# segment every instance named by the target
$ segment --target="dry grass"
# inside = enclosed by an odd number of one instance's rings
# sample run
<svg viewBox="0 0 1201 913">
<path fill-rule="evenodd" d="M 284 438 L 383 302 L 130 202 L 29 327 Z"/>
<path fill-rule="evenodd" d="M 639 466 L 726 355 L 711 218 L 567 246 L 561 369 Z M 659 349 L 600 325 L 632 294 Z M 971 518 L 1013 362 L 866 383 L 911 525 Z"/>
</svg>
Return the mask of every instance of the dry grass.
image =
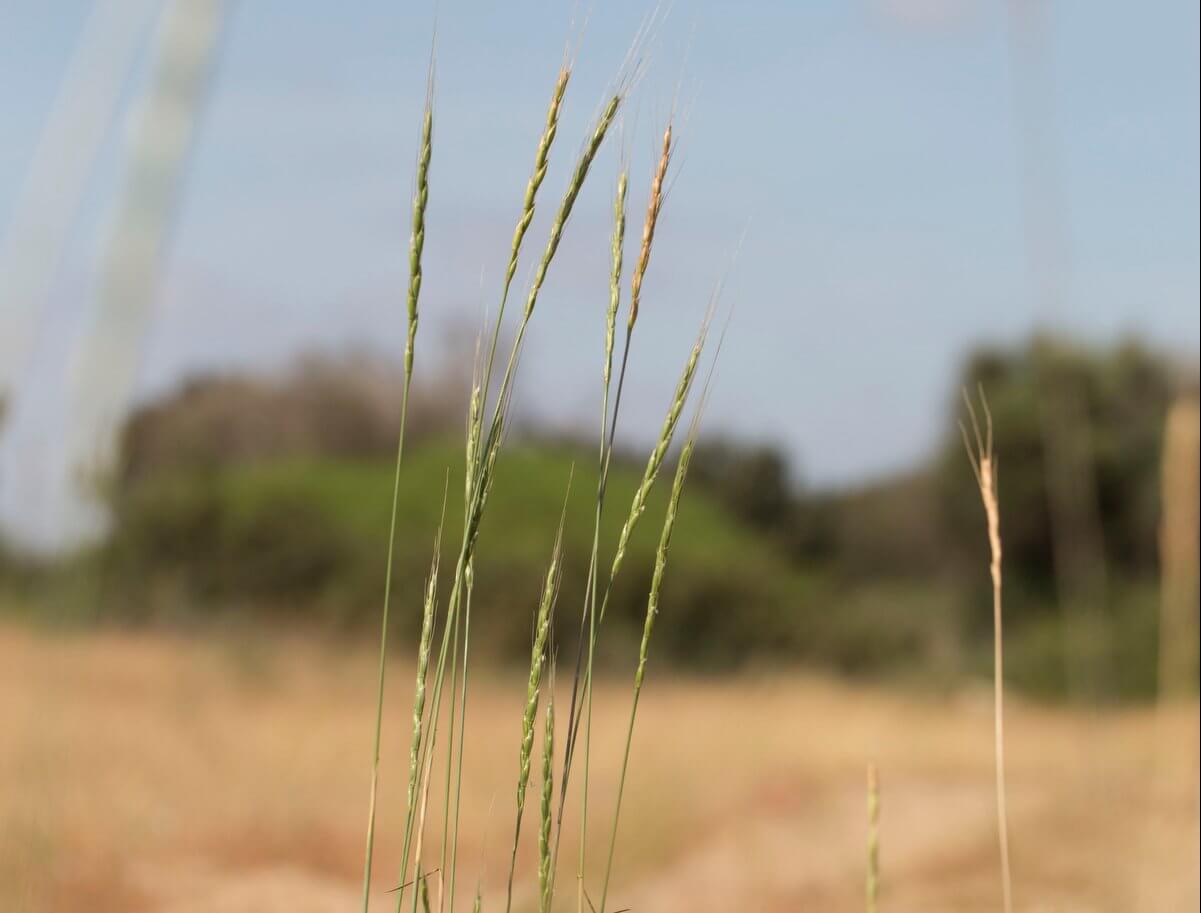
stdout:
<svg viewBox="0 0 1201 913">
<path fill-rule="evenodd" d="M 974 451 L 965 425 L 960 426 L 970 462 L 978 483 L 982 502 L 986 514 L 990 559 L 989 571 L 992 585 L 994 636 L 993 667 L 995 781 L 1003 909 L 1007 913 L 1012 913 L 1013 907 L 1004 752 L 1004 696 L 1002 572 L 1003 558 L 998 491 L 998 474 L 993 445 L 993 420 L 982 387 L 979 391 L 980 404 L 985 418 L 985 430 L 983 435 L 972 403 L 965 390 L 963 396 L 970 419 L 975 445 Z"/>
<path fill-rule="evenodd" d="M 357 903 L 362 861 L 362 808 L 369 772 L 362 760 L 373 728 L 374 661 L 370 649 L 347 650 L 305 642 L 189 641 L 160 635 L 96 634 L 74 637 L 0 629 L 0 909 L 17 913 L 249 913 L 345 911 Z M 637 911 L 862 910 L 864 869 L 863 766 L 875 759 L 888 786 L 880 823 L 883 911 L 964 911 L 998 908 L 992 774 L 991 704 L 986 693 L 919 699 L 798 678 L 712 683 L 673 681 L 661 670 L 641 702 L 612 899 Z M 1126 912 L 1135 909 L 1139 878 L 1146 875 L 1141 910 L 1196 910 L 1198 891 L 1198 714 L 1195 702 L 1169 711 L 1170 742 L 1181 754 L 1171 781 L 1152 788 L 1155 719 L 1150 711 L 1067 712 L 1014 703 L 1007 711 L 1010 814 L 1017 834 L 1012 866 L 1021 910 Z M 468 904 L 479 872 L 488 909 L 503 901 L 516 758 L 511 750 L 522 710 L 518 680 L 477 673 L 465 759 L 461 832 L 462 900 Z M 623 680 L 596 685 L 592 793 L 604 808 L 612 801 L 629 709 L 629 684 Z M 400 723 L 386 728 L 378 850 L 389 860 L 398 856 L 408 733 Z M 388 707 L 406 708 L 412 670 L 396 668 Z M 1141 849 L 1135 836 L 1153 814 L 1163 841 Z M 536 834 L 530 833 L 518 864 L 531 876 L 537 865 Z"/>
</svg>

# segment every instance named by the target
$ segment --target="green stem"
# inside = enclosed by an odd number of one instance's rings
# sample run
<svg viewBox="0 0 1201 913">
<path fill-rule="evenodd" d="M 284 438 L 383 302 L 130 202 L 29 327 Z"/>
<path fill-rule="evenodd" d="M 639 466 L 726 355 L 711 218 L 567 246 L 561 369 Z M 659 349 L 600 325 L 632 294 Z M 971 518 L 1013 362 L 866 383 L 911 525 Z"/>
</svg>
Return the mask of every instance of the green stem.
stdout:
<svg viewBox="0 0 1201 913">
<path fill-rule="evenodd" d="M 459 829 L 463 771 L 463 762 L 468 689 L 468 663 L 470 624 L 471 619 L 472 573 L 470 565 L 467 571 L 466 597 L 464 601 L 464 623 L 462 656 L 463 670 L 463 684 L 461 693 L 459 746 L 456 775 L 454 825 L 449 876 L 449 912 L 453 913 L 454 908 L 459 838 Z"/>
<path fill-rule="evenodd" d="M 385 576 L 385 589 L 382 613 L 376 713 L 362 897 L 362 912 L 368 913 L 373 859 L 384 696 L 391 587 L 394 559 L 400 475 L 409 396 L 412 377 L 416 335 L 418 324 L 418 307 L 422 278 L 421 260 L 424 245 L 425 219 L 429 188 L 428 178 L 432 152 L 433 104 L 428 92 L 417 162 L 416 185 L 412 207 L 412 225 L 410 243 L 410 278 L 407 303 L 408 329 L 404 360 L 404 378 Z"/>
<path fill-rule="evenodd" d="M 377 688 L 377 702 L 373 743 L 373 754 L 363 883 L 362 906 L 363 913 L 368 913 L 373 858 L 382 734 L 382 723 L 385 687 L 390 598 L 393 572 L 399 489 L 403 452 L 404 432 L 409 394 L 409 376 L 406 372 L 402 397 L 401 421 L 395 465 L 394 481 L 386 566 L 384 600 L 382 613 Z"/>
<path fill-rule="evenodd" d="M 606 865 L 598 911 L 604 913 L 614 857 L 620 814 L 626 781 L 633 735 L 639 701 L 649 655 L 649 645 L 658 613 L 661 590 L 666 568 L 671 538 L 695 443 L 696 426 L 695 422 L 679 458 L 657 551 L 639 653 L 639 659 L 634 678 L 632 704 L 623 754 L 623 761 L 620 773 Z"/>
</svg>

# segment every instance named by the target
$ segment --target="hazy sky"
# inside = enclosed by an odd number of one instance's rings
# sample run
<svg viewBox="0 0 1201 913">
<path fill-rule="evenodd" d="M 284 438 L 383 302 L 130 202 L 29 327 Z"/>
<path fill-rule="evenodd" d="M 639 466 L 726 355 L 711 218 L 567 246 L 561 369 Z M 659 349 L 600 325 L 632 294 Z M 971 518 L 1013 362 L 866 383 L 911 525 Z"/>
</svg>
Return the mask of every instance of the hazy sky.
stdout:
<svg viewBox="0 0 1201 913">
<path fill-rule="evenodd" d="M 632 167 L 631 221 L 640 222 L 658 134 L 678 97 L 678 165 L 646 287 L 628 394 L 630 438 L 644 441 L 656 427 L 712 286 L 728 272 L 725 300 L 737 305 L 711 410 L 711 427 L 724 427 L 788 445 L 809 481 L 837 484 L 906 465 L 922 455 L 945 425 L 952 378 L 965 349 L 982 340 L 1018 339 L 1044 318 L 1100 339 L 1133 331 L 1188 353 L 1198 349 L 1198 11 L 1196 1 L 1047 3 L 1044 75 L 1023 71 L 1053 122 L 1045 145 L 1067 247 L 1061 266 L 1065 292 L 1057 315 L 1040 314 L 1027 266 L 1006 7 L 1002 1 L 894 0 L 887 2 L 676 2 L 649 41 L 645 72 L 625 112 L 622 133 L 599 160 L 543 294 L 518 390 L 521 407 L 550 419 L 595 423 L 611 197 L 620 152 Z M 436 4 L 393 0 L 244 0 L 231 4 L 218 70 L 186 180 L 139 384 L 143 396 L 203 367 L 282 364 L 298 351 L 366 343 L 396 353 L 402 340 L 410 177 Z M 433 359 L 450 326 L 476 326 L 484 309 L 494 309 L 508 245 L 553 79 L 567 41 L 588 18 L 530 250 L 538 249 L 584 131 L 650 5 L 636 2 L 443 2 L 437 6 L 436 118 L 420 358 Z M 6 224 L 88 11 L 73 0 L 5 0 L 0 39 L 0 229 Z M 93 300 L 95 267 L 120 173 L 124 110 L 100 154 L 26 374 L 27 389 L 53 390 Z M 53 447 L 54 424 L 25 417 L 29 446 Z M 136 96 L 146 70 L 146 53 L 131 64 L 128 97 Z"/>
</svg>

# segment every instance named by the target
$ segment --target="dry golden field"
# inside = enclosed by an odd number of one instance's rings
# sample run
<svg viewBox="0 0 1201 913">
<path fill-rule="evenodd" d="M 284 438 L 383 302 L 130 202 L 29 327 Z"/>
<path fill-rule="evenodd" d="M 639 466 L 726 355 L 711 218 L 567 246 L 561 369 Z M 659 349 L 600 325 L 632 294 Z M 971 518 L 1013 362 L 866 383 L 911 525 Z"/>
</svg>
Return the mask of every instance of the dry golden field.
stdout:
<svg viewBox="0 0 1201 913">
<path fill-rule="evenodd" d="M 192 639 L 156 634 L 62 634 L 0 626 L 0 910 L 16 913 L 330 913 L 357 909 L 374 703 L 372 650 L 242 637 Z M 640 913 L 676 911 L 850 911 L 863 909 L 864 765 L 875 758 L 882 779 L 882 910 L 930 913 L 998 910 L 990 702 L 986 692 L 926 698 L 799 677 L 680 682 L 654 668 L 640 713 L 617 866 L 616 905 Z M 1008 723 L 1013 866 L 1018 910 L 1064 912 L 1198 909 L 1198 711 L 1196 703 L 1170 711 L 1071 711 L 1041 708 L 1011 699 Z M 473 673 L 460 871 L 483 884 L 486 910 L 502 907 L 522 682 Z M 391 669 L 379 864 L 380 911 L 397 854 L 411 672 L 399 661 Z M 629 687 L 616 681 L 598 690 L 594 758 L 598 839 L 607 826 Z M 573 869 L 560 874 L 561 908 L 574 907 Z"/>
</svg>

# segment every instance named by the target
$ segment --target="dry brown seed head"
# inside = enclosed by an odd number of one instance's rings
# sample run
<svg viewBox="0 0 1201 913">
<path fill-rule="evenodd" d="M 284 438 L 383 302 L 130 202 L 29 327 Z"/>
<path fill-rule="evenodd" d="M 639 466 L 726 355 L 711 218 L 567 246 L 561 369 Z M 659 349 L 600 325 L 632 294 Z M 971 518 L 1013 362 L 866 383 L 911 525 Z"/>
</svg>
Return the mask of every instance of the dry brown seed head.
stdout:
<svg viewBox="0 0 1201 913">
<path fill-rule="evenodd" d="M 631 280 L 631 303 L 628 330 L 632 330 L 637 318 L 640 303 L 642 283 L 649 263 L 650 253 L 657 221 L 662 205 L 664 182 L 671 155 L 673 132 L 670 121 L 664 132 L 661 154 L 652 183 L 638 260 Z"/>
</svg>

